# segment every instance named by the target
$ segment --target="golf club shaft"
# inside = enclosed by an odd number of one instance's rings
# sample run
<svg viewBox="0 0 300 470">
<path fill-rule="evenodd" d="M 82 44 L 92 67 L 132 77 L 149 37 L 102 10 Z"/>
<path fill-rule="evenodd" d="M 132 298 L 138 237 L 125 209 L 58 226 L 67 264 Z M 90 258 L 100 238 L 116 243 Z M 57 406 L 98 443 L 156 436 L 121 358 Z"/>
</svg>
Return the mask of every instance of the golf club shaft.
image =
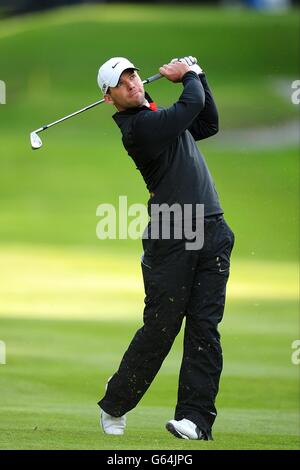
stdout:
<svg viewBox="0 0 300 470">
<path fill-rule="evenodd" d="M 36 133 L 43 131 L 47 129 L 76 115 L 86 111 L 104 102 L 105 100 L 103 99 L 96 102 L 68 115 L 42 127 L 34 131 Z M 143 84 L 147 84 L 152 82 L 163 77 L 162 76 L 161 74 L 156 74 L 142 81 Z"/>
<path fill-rule="evenodd" d="M 156 74 L 152 76 L 147 79 L 146 79 L 141 83 L 146 84 L 147 84 L 152 82 L 163 77 L 163 74 L 162 76 L 159 72 L 158 74 Z"/>
</svg>

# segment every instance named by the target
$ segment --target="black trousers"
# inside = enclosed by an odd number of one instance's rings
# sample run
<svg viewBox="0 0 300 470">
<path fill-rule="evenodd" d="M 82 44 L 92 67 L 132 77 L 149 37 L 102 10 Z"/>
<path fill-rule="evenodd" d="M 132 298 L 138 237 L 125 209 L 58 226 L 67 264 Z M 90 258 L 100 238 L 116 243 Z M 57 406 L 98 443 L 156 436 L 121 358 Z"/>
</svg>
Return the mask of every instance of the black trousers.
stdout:
<svg viewBox="0 0 300 470">
<path fill-rule="evenodd" d="M 159 240 L 143 239 L 144 254 L 142 258 L 142 267 L 145 290 L 144 324 L 137 332 L 124 355 L 118 370 L 110 380 L 105 396 L 98 404 L 106 412 L 116 417 L 121 416 L 136 406 L 154 379 L 180 330 L 185 316 L 184 348 L 179 380 L 177 405 L 175 412 L 175 420 L 186 418 L 194 422 L 205 434 L 207 439 L 211 439 L 211 431 L 216 415 L 215 400 L 218 392 L 220 375 L 222 370 L 222 353 L 218 325 L 222 319 L 225 305 L 226 284 L 229 276 L 230 256 L 234 243 L 234 235 L 222 216 L 213 216 L 204 220 L 204 244 L 201 250 L 186 250 L 185 240 Z"/>
</svg>

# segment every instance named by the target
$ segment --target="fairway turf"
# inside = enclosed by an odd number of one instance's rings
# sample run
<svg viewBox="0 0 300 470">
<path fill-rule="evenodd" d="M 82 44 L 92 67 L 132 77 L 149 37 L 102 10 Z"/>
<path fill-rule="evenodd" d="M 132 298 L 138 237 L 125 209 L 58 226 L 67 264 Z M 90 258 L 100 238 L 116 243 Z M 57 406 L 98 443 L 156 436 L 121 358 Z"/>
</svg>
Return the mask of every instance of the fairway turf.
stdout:
<svg viewBox="0 0 300 470">
<path fill-rule="evenodd" d="M 31 449 L 273 449 L 295 449 L 299 447 L 297 383 L 297 367 L 290 362 L 291 344 L 297 319 L 297 306 L 294 301 L 282 304 L 268 301 L 255 308 L 249 302 L 230 302 L 222 330 L 225 365 L 218 402 L 219 414 L 215 425 L 214 442 L 190 442 L 178 440 L 164 430 L 165 422 L 173 416 L 176 399 L 177 378 L 181 357 L 182 335 L 178 337 L 159 374 L 138 407 L 128 414 L 128 425 L 126 433 L 122 438 L 103 435 L 98 423 L 98 407 L 96 403 L 102 395 L 106 380 L 116 368 L 129 341 L 140 323 L 129 321 L 110 322 L 64 321 L 9 319 L 1 319 L 1 331 L 7 345 L 7 364 L 1 367 L 0 448 Z"/>
<path fill-rule="evenodd" d="M 7 365 L 1 365 L 0 448 L 5 449 L 211 449 L 295 449 L 299 447 L 298 403 L 298 367 L 291 363 L 292 345 L 297 329 L 298 301 L 297 264 L 268 262 L 233 261 L 232 274 L 228 288 L 228 297 L 224 320 L 221 326 L 224 354 L 224 369 L 217 403 L 219 412 L 214 431 L 215 442 L 190 442 L 178 440 L 164 430 L 165 422 L 173 417 L 182 348 L 182 333 L 176 340 L 174 346 L 149 390 L 138 406 L 129 414 L 126 434 L 122 438 L 103 435 L 99 425 L 97 400 L 101 398 L 107 378 L 117 369 L 121 358 L 135 332 L 141 325 L 143 296 L 138 261 L 133 257 L 118 257 L 111 254 L 98 259 L 94 253 L 68 249 L 35 249 L 7 246 L 0 253 L 6 275 L 0 278 L 0 294 L 1 338 L 7 346 Z"/>
</svg>

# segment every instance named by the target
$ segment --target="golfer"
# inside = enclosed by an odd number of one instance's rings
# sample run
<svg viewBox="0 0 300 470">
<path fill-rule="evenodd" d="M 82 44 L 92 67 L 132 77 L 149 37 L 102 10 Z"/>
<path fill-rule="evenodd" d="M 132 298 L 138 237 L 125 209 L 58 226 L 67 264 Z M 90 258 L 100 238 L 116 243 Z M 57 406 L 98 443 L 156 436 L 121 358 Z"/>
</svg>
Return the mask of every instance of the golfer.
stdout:
<svg viewBox="0 0 300 470">
<path fill-rule="evenodd" d="M 158 71 L 171 82 L 181 83 L 181 93 L 177 102 L 165 109 L 158 107 L 145 91 L 136 67 L 127 59 L 119 57 L 108 60 L 99 69 L 98 82 L 106 103 L 114 105 L 117 110 L 113 118 L 121 130 L 123 145 L 141 173 L 150 194 L 148 205 L 149 215 L 153 205 L 191 205 L 193 209 L 192 215 L 193 227 L 197 226 L 197 206 L 204 206 L 204 245 L 197 249 L 187 249 L 186 237 L 151 237 L 151 218 L 143 241 L 142 268 L 145 292 L 144 324 L 136 333 L 122 359 L 118 370 L 108 381 L 105 395 L 99 402 L 102 428 L 106 434 L 122 435 L 126 425 L 126 414 L 137 405 L 154 379 L 180 330 L 185 317 L 184 348 L 179 378 L 177 402 L 174 418 L 166 423 L 166 429 L 178 438 L 206 440 L 212 440 L 212 429 L 217 413 L 215 404 L 222 367 L 222 352 L 218 327 L 224 313 L 226 286 L 229 275 L 230 257 L 234 242 L 234 234 L 225 221 L 214 183 L 205 161 L 195 142 L 210 137 L 218 132 L 218 113 L 204 73 L 194 58 L 189 56 L 162 66 Z"/>
</svg>

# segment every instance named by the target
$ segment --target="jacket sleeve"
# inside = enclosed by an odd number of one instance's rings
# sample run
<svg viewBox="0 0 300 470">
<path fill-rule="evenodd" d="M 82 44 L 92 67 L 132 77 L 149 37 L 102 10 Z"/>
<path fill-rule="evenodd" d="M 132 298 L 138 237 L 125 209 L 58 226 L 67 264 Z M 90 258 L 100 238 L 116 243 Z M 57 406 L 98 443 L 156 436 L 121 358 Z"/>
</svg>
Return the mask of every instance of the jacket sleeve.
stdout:
<svg viewBox="0 0 300 470">
<path fill-rule="evenodd" d="M 168 108 L 154 112 L 146 110 L 144 112 L 138 113 L 134 124 L 133 133 L 134 140 L 139 150 L 144 156 L 152 158 L 158 156 L 167 147 L 172 144 L 177 137 L 190 127 L 205 105 L 205 93 L 201 82 L 197 74 L 193 72 L 187 72 L 183 77 L 182 81 L 184 86 L 184 89 L 178 101 Z"/>
<path fill-rule="evenodd" d="M 203 86 L 205 93 L 205 105 L 188 129 L 194 138 L 195 140 L 199 140 L 204 139 L 213 135 L 217 133 L 219 129 L 218 114 L 217 108 L 211 91 L 208 85 L 206 78 L 204 74 L 200 74 L 199 77 Z"/>
</svg>

